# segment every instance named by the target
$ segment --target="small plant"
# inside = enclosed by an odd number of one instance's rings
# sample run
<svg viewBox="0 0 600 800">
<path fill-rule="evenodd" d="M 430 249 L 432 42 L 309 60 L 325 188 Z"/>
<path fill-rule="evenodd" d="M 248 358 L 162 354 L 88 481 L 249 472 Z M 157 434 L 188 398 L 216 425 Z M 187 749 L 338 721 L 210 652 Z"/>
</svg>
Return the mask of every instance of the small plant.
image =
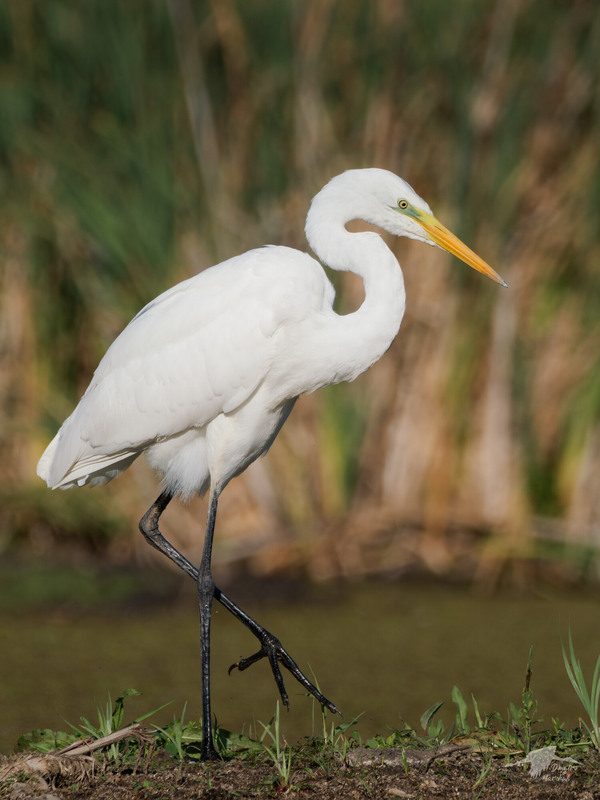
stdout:
<svg viewBox="0 0 600 800">
<path fill-rule="evenodd" d="M 509 713 L 508 720 L 510 725 L 523 745 L 526 754 L 530 753 L 532 738 L 532 728 L 535 723 L 542 722 L 542 718 L 537 718 L 538 708 L 538 703 L 533 697 L 533 693 L 530 687 L 531 683 L 533 658 L 533 647 L 531 645 L 526 670 L 525 685 L 522 691 L 521 702 L 520 707 L 511 701 L 509 704 Z"/>
<path fill-rule="evenodd" d="M 437 702 L 424 712 L 420 719 L 421 725 L 428 739 L 432 739 L 441 744 L 449 742 L 454 736 L 468 736 L 472 731 L 468 718 L 468 705 L 460 689 L 456 685 L 452 687 L 451 699 L 456 707 L 456 711 L 454 723 L 447 730 L 442 720 L 433 720 L 443 705 L 443 701 Z M 476 723 L 476 730 L 488 730 L 491 716 L 482 717 L 475 697 L 471 695 Z"/>
<path fill-rule="evenodd" d="M 439 701 L 435 703 L 422 714 L 420 720 L 421 725 L 427 737 L 437 740 L 441 742 L 446 740 L 445 731 L 445 727 L 443 721 L 439 719 L 434 723 L 434 718 L 445 702 Z M 452 730 L 449 734 L 451 738 Z"/>
<path fill-rule="evenodd" d="M 279 788 L 286 789 L 291 786 L 292 763 L 293 757 L 292 748 L 284 741 L 282 744 L 282 738 L 280 728 L 280 710 L 279 701 L 277 701 L 275 713 L 268 725 L 259 721 L 259 723 L 263 728 L 263 732 L 260 741 L 265 751 L 273 762 L 277 771 Z M 264 739 L 268 736 L 272 744 L 265 744 Z"/>
<path fill-rule="evenodd" d="M 568 636 L 569 654 L 567 655 L 561 638 L 561 647 L 566 671 L 572 685 L 590 720 L 590 726 L 584 721 L 583 723 L 590 736 L 591 742 L 596 749 L 600 751 L 600 732 L 599 715 L 600 693 L 600 655 L 597 659 L 591 685 L 591 690 L 589 692 L 580 663 L 575 654 L 570 628 L 569 629 Z"/>
<path fill-rule="evenodd" d="M 139 696 L 141 693 L 134 689 L 126 689 L 116 700 L 113 706 L 110 693 L 105 708 L 97 707 L 98 724 L 96 726 L 85 717 L 80 717 L 80 725 L 78 726 L 68 723 L 76 736 L 83 738 L 101 739 L 122 729 L 124 718 L 124 706 L 125 698 L 129 696 Z M 121 762 L 125 748 L 125 751 L 129 746 L 131 739 L 123 739 L 110 745 L 106 753 L 106 757 L 117 764 Z M 135 719 L 133 723 L 139 723 L 166 707 L 167 703 Z"/>
<path fill-rule="evenodd" d="M 469 734 L 471 730 L 468 720 L 468 709 L 467 704 L 459 688 L 455 685 L 452 690 L 451 698 L 456 706 L 457 710 L 455 718 L 455 724 L 457 733 L 461 735 Z"/>
<path fill-rule="evenodd" d="M 474 789 L 480 789 L 476 797 L 479 798 L 487 781 L 488 780 L 493 763 L 493 758 L 491 754 L 487 754 L 483 751 L 480 752 L 483 763 L 481 771 L 474 785 Z"/>
<path fill-rule="evenodd" d="M 312 702 L 312 742 L 315 747 L 320 747 L 322 755 L 336 755 L 344 762 L 349 745 L 354 743 L 361 744 L 360 736 L 357 730 L 350 733 L 350 728 L 355 727 L 363 713 L 358 715 L 348 722 L 336 724 L 332 722 L 328 725 L 328 712 L 324 705 L 320 705 L 321 736 L 316 733 L 317 724 L 316 699 L 310 695 Z M 313 682 L 320 692 L 319 682 L 311 668 Z M 325 768 L 325 761 L 321 759 L 320 765 Z"/>
<path fill-rule="evenodd" d="M 180 719 L 174 718 L 172 723 L 167 727 L 154 726 L 156 730 L 161 734 L 166 743 L 164 746 L 165 750 L 182 762 L 185 754 L 183 741 L 184 737 L 184 720 L 187 702 L 184 705 Z"/>
<path fill-rule="evenodd" d="M 83 738 L 88 736 L 98 740 L 122 728 L 124 716 L 124 701 L 127 696 L 137 696 L 141 693 L 134 689 L 126 689 L 116 700 L 113 707 L 110 693 L 105 708 L 97 707 L 98 725 L 94 725 L 85 717 L 80 717 L 81 726 L 71 725 L 71 728 Z M 110 760 L 119 763 L 121 742 L 110 745 L 107 755 Z"/>
<path fill-rule="evenodd" d="M 16 747 L 16 752 L 22 752 L 32 750 L 41 753 L 45 753 L 56 750 L 60 750 L 70 745 L 81 737 L 73 732 L 56 731 L 51 729 L 36 729 L 19 736 Z"/>
<path fill-rule="evenodd" d="M 168 754 L 181 761 L 186 759 L 201 760 L 202 720 L 192 720 L 188 722 L 184 722 L 187 703 L 185 703 L 180 719 L 175 718 L 165 727 L 154 726 L 158 736 L 158 743 Z M 215 747 L 219 753 L 230 755 L 236 754 L 243 758 L 263 750 L 260 743 L 243 734 L 236 734 L 220 726 L 215 716 L 213 732 Z"/>
<path fill-rule="evenodd" d="M 323 751 L 328 750 L 333 754 L 338 754 L 344 761 L 349 744 L 348 735 L 349 729 L 355 726 L 362 715 L 361 713 L 348 722 L 335 725 L 332 721 L 328 728 L 327 709 L 321 705 L 322 737 L 319 737 L 322 744 Z M 314 703 L 313 705 L 313 732 L 314 730 Z"/>
</svg>

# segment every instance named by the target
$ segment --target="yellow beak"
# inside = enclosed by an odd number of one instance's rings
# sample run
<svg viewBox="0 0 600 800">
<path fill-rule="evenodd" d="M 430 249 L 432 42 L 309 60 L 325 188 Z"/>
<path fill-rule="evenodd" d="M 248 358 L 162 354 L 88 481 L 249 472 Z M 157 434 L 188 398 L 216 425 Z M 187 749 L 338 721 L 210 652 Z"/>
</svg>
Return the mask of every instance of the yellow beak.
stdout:
<svg viewBox="0 0 600 800">
<path fill-rule="evenodd" d="M 432 242 L 461 260 L 476 270 L 487 276 L 505 287 L 509 286 L 490 266 L 433 216 L 420 210 L 415 218 L 425 230 Z"/>
</svg>

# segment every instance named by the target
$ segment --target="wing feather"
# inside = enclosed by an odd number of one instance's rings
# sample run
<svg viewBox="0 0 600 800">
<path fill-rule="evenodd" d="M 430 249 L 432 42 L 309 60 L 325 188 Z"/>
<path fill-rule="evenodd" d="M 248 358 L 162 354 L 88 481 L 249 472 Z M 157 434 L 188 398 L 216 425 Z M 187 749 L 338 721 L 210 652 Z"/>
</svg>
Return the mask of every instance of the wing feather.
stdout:
<svg viewBox="0 0 600 800">
<path fill-rule="evenodd" d="M 202 428 L 221 413 L 230 413 L 246 401 L 265 379 L 281 345 L 281 329 L 293 318 L 307 314 L 307 305 L 322 304 L 325 296 L 333 292 L 320 266 L 311 257 L 294 250 L 276 247 L 250 251 L 203 272 L 165 292 L 142 309 L 109 348 L 98 367 L 84 396 L 40 461 L 38 471 L 51 487 L 87 481 L 100 473 L 109 475 L 111 465 L 126 467 L 148 446 L 194 427 Z"/>
</svg>

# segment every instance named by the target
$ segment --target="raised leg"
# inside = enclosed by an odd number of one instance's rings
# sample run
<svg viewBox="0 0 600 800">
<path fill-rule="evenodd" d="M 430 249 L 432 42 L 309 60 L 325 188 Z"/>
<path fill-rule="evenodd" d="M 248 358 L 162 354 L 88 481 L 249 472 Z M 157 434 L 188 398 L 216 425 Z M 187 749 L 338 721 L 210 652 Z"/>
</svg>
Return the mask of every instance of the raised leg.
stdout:
<svg viewBox="0 0 600 800">
<path fill-rule="evenodd" d="M 173 497 L 167 492 L 160 495 L 141 520 L 139 526 L 148 543 L 165 555 L 196 582 L 198 590 L 201 632 L 203 723 L 202 757 L 207 760 L 218 758 L 212 738 L 212 719 L 210 701 L 210 633 L 211 603 L 213 597 L 249 629 L 261 644 L 260 649 L 252 655 L 232 665 L 229 672 L 236 668 L 242 671 L 263 658 L 267 658 L 283 703 L 289 708 L 289 699 L 279 667 L 280 662 L 315 699 L 333 713 L 341 713 L 337 707 L 322 694 L 312 682 L 308 680 L 277 638 L 247 614 L 215 585 L 211 573 L 211 555 L 219 493 L 211 493 L 202 561 L 199 570 L 165 538 L 158 528 L 159 518 Z"/>
<path fill-rule="evenodd" d="M 148 510 L 139 522 L 139 528 L 148 543 L 172 561 L 195 581 L 197 581 L 198 575 L 198 570 L 163 536 L 158 527 L 160 517 L 173 497 L 170 493 L 165 492 L 160 495 L 152 506 Z"/>
<path fill-rule="evenodd" d="M 261 649 L 252 655 L 233 664 L 229 669 L 229 674 L 234 668 L 242 671 L 263 658 L 267 658 L 283 703 L 289 708 L 289 699 L 279 667 L 279 661 L 313 697 L 323 706 L 333 713 L 342 713 L 339 709 L 319 691 L 315 685 L 307 679 L 296 663 L 283 647 L 279 639 L 254 620 L 227 596 L 216 587 L 214 597 L 253 633 L 261 644 Z"/>
</svg>

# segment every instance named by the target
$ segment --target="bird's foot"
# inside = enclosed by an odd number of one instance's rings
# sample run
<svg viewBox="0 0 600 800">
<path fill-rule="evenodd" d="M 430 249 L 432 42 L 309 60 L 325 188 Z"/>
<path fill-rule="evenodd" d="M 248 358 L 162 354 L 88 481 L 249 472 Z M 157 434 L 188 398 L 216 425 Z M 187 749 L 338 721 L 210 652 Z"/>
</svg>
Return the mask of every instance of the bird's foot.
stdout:
<svg viewBox="0 0 600 800">
<path fill-rule="evenodd" d="M 230 675 L 233 669 L 244 671 L 258 661 L 264 658 L 268 659 L 282 701 L 289 710 L 289 700 L 279 665 L 280 662 L 296 679 L 320 704 L 331 712 L 341 714 L 340 710 L 318 690 L 316 686 L 305 676 L 296 663 L 286 651 L 277 637 L 263 629 L 260 639 L 262 643 L 261 649 L 249 657 L 244 658 L 230 666 L 228 671 Z"/>
<path fill-rule="evenodd" d="M 227 760 L 227 756 L 220 754 L 215 747 L 211 738 L 208 740 L 203 739 L 200 746 L 200 760 L 204 762 L 207 761 L 222 761 Z"/>
</svg>

